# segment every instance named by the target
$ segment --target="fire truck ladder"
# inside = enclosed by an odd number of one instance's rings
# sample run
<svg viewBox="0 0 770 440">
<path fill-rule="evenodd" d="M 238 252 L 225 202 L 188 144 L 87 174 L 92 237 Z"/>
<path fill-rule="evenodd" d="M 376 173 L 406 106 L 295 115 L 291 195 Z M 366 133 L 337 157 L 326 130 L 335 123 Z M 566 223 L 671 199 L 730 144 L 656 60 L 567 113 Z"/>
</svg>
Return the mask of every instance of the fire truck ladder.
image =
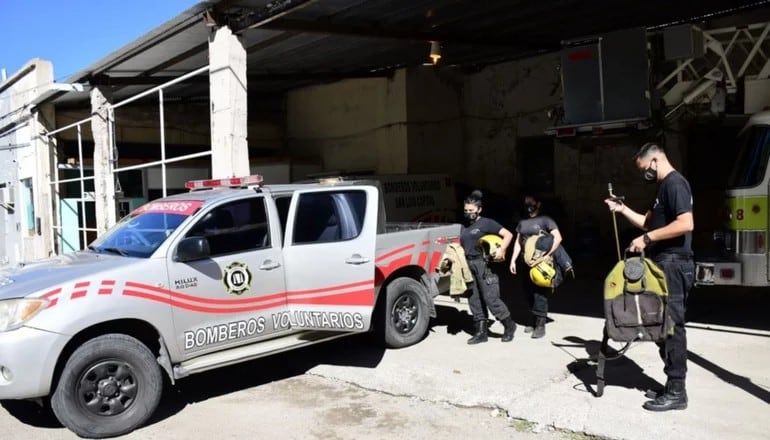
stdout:
<svg viewBox="0 0 770 440">
<path fill-rule="evenodd" d="M 704 51 L 703 56 L 679 60 L 675 68 L 662 80 L 655 87 L 658 96 L 662 96 L 667 110 L 665 116 L 667 120 L 676 117 L 689 105 L 712 103 L 712 99 L 724 99 L 727 94 L 735 94 L 738 89 L 738 81 L 764 80 L 770 78 L 770 47 L 767 43 L 770 32 L 770 23 L 756 23 L 750 25 L 729 27 L 709 30 L 694 28 L 694 32 L 701 32 L 703 37 Z"/>
</svg>

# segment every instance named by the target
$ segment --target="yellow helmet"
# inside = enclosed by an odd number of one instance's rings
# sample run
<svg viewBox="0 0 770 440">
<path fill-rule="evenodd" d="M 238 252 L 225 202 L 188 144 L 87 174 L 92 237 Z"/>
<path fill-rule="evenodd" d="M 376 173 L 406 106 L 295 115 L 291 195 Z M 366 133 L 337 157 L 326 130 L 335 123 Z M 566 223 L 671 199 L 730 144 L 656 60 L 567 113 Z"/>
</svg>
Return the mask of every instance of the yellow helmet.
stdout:
<svg viewBox="0 0 770 440">
<path fill-rule="evenodd" d="M 556 277 L 556 270 L 551 259 L 547 258 L 534 266 L 530 269 L 530 277 L 533 283 L 541 287 L 553 287 L 554 278 Z"/>
<path fill-rule="evenodd" d="M 501 254 L 500 258 L 494 259 L 493 260 L 491 256 L 494 251 L 502 247 L 503 241 L 502 237 L 495 234 L 488 234 L 481 237 L 478 242 L 478 245 L 482 252 L 485 258 L 489 261 L 497 262 L 501 262 L 505 260 L 505 256 Z"/>
</svg>

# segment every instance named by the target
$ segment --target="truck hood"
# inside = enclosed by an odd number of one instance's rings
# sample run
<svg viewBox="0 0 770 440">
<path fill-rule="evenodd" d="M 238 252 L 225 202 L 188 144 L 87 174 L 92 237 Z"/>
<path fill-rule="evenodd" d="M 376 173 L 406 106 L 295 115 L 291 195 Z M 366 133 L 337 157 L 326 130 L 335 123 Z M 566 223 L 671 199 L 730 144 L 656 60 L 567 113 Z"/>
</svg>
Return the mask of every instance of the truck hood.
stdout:
<svg viewBox="0 0 770 440">
<path fill-rule="evenodd" d="M 26 263 L 22 263 L 15 267 L 0 270 L 0 300 L 24 297 L 42 290 L 53 288 L 65 283 L 86 277 L 91 278 L 102 272 L 139 263 L 144 259 L 84 251 Z"/>
</svg>

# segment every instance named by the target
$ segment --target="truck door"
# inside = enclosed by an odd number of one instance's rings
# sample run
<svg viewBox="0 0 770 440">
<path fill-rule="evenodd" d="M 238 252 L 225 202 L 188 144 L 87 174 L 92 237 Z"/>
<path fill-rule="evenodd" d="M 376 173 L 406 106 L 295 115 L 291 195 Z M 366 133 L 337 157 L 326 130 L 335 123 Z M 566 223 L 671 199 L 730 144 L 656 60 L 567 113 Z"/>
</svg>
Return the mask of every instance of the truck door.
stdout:
<svg viewBox="0 0 770 440">
<path fill-rule="evenodd" d="M 279 323 L 294 328 L 339 331 L 365 331 L 369 329 L 375 299 L 374 280 L 379 194 L 377 188 L 368 186 L 354 186 L 342 188 L 320 188 L 295 192 L 290 205 L 284 247 L 284 255 L 288 310 Z"/>
<path fill-rule="evenodd" d="M 273 203 L 267 203 L 263 194 L 252 197 L 228 202 L 208 209 L 185 233 L 185 237 L 202 236 L 207 239 L 211 252 L 210 257 L 195 261 L 179 262 L 169 258 L 170 289 L 174 300 L 173 316 L 178 344 L 188 358 L 229 346 L 244 344 L 276 333 L 271 315 L 284 313 L 286 305 L 283 266 L 280 241 L 280 225 Z"/>
</svg>

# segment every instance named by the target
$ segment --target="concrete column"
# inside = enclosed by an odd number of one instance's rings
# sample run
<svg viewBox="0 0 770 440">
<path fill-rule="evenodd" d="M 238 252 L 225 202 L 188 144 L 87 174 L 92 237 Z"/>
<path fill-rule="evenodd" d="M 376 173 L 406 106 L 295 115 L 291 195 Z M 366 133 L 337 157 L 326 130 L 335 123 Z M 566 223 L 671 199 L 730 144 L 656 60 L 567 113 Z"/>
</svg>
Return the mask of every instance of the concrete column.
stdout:
<svg viewBox="0 0 770 440">
<path fill-rule="evenodd" d="M 250 170 L 247 137 L 247 98 L 246 51 L 238 37 L 227 27 L 222 27 L 214 33 L 209 42 L 211 120 L 212 178 L 247 176 Z"/>
<path fill-rule="evenodd" d="M 94 156 L 93 160 L 94 174 L 94 188 L 97 234 L 101 234 L 116 223 L 115 179 L 112 172 L 111 153 L 112 146 L 109 134 L 108 100 L 99 88 L 94 88 L 91 92 L 92 121 L 91 126 L 94 143 Z"/>
<path fill-rule="evenodd" d="M 39 134 L 51 130 L 47 123 L 55 120 L 55 113 L 53 104 L 47 103 L 39 107 L 33 118 L 33 128 L 32 141 L 35 145 L 37 174 L 39 183 L 38 188 L 38 197 L 41 208 L 38 212 L 41 220 L 41 232 L 42 252 L 44 257 L 50 256 L 55 253 L 55 247 L 52 221 L 59 208 L 54 204 L 52 188 L 49 182 L 53 179 L 54 169 L 57 165 L 52 143 L 45 142 L 49 139 Z"/>
</svg>

